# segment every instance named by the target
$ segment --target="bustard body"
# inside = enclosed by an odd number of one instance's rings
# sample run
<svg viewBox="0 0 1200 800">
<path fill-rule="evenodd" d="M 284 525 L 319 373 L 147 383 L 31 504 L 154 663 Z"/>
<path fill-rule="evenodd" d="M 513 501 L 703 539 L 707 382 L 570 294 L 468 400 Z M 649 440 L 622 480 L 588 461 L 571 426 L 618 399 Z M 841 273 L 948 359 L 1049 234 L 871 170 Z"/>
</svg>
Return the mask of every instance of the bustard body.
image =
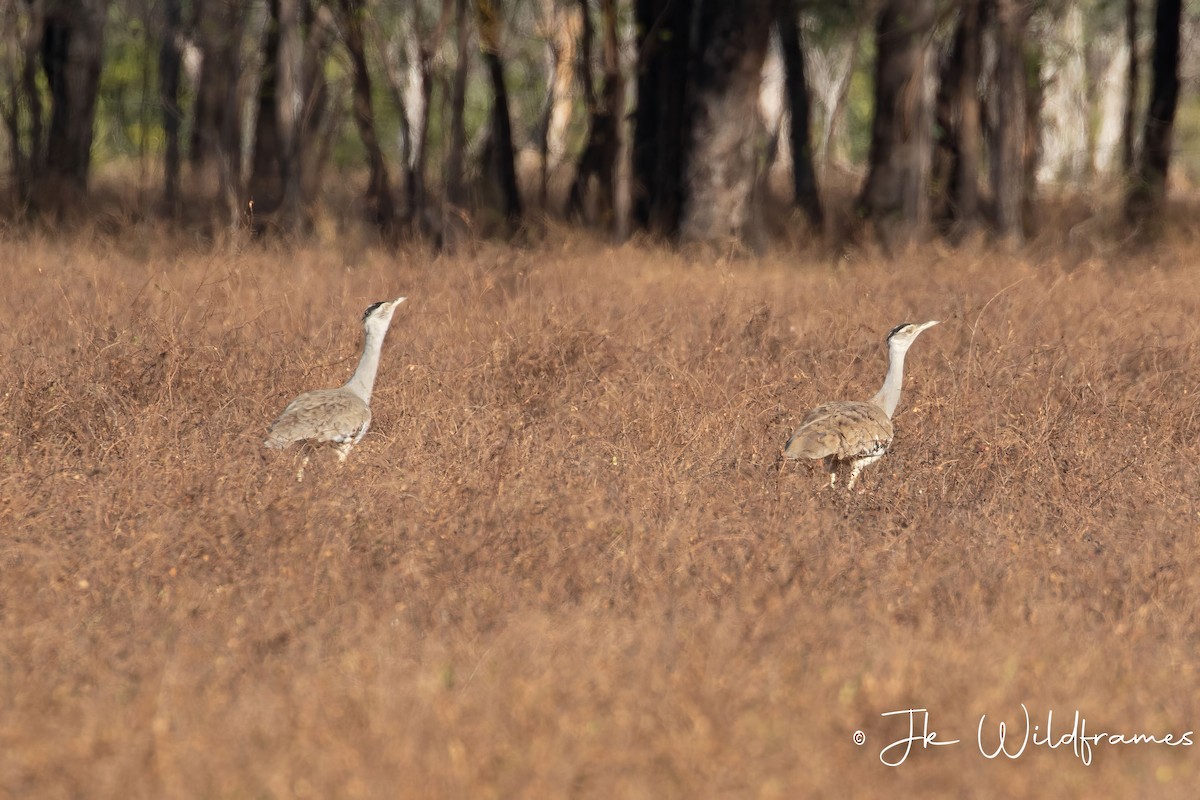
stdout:
<svg viewBox="0 0 1200 800">
<path fill-rule="evenodd" d="M 378 367 L 382 345 L 395 310 L 407 298 L 401 297 L 395 300 L 375 303 L 363 315 L 364 345 L 358 366 L 349 381 L 343 387 L 310 391 L 302 394 L 293 400 L 270 427 L 264 445 L 269 448 L 282 449 L 301 441 L 336 443 L 339 461 L 344 461 L 352 447 L 362 439 L 371 424 L 370 402 Z"/>
<path fill-rule="evenodd" d="M 889 363 L 884 384 L 876 395 L 868 401 L 840 401 L 823 404 L 813 409 L 789 439 L 783 454 L 788 459 L 823 459 L 830 476 L 830 487 L 836 483 L 838 473 L 849 469 L 847 490 L 851 489 L 863 469 L 879 460 L 887 451 L 893 439 L 892 417 L 900 400 L 905 355 L 915 338 L 924 330 L 939 323 L 932 321 L 921 324 L 904 323 L 893 329 L 887 338 Z"/>
</svg>

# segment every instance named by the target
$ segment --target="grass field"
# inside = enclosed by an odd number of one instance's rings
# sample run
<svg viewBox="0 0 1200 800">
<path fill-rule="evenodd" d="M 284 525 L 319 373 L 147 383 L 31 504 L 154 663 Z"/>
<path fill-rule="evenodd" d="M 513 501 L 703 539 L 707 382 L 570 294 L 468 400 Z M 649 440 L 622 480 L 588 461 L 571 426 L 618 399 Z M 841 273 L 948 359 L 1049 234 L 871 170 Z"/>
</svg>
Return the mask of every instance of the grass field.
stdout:
<svg viewBox="0 0 1200 800">
<path fill-rule="evenodd" d="M 1054 740 L 1069 732 L 1077 709 L 1089 734 L 1175 736 L 1200 728 L 1200 274 L 1194 242 L 1108 257 L 925 248 L 891 262 L 858 251 L 836 260 L 802 252 L 731 262 L 563 236 L 526 251 L 489 246 L 450 259 L 335 242 L 291 251 L 254 246 L 217 253 L 135 231 L 124 236 L 8 234 L 0 242 L 5 310 L 0 332 L 0 796 L 16 798 L 560 797 L 611 798 L 953 796 L 1195 797 L 1200 747 L 1097 743 L 1086 766 L 1070 744 L 989 760 L 975 741 L 981 715 L 989 751 L 1000 719 L 1021 736 L 1023 702 L 1043 734 L 1052 709 Z M 826 399 L 870 397 L 884 376 L 883 336 L 896 322 L 943 319 L 912 347 L 893 452 L 863 475 L 863 494 L 829 493 L 819 467 L 778 464 L 780 447 L 808 408 Z M 358 355 L 365 306 L 407 293 L 390 331 L 374 399 L 374 427 L 341 469 L 329 451 L 315 452 L 303 483 L 295 481 L 301 451 L 263 452 L 264 429 L 297 392 L 344 382 Z M 944 747 L 916 747 L 900 767 L 882 765 L 880 751 L 907 734 L 907 720 L 883 713 L 925 707 Z"/>
</svg>

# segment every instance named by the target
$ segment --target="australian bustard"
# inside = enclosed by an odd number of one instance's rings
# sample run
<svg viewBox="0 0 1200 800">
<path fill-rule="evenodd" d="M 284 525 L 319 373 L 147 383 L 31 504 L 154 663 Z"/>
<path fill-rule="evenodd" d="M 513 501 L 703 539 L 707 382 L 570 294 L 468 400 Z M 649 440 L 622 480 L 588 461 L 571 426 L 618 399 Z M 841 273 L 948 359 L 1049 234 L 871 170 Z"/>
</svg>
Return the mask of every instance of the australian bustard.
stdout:
<svg viewBox="0 0 1200 800">
<path fill-rule="evenodd" d="M 371 421 L 370 401 L 379 363 L 381 348 L 395 309 L 407 299 L 401 296 L 395 300 L 375 303 L 366 309 L 362 319 L 365 335 L 362 355 L 354 373 L 346 384 L 338 388 L 313 390 L 302 394 L 292 401 L 270 427 L 264 445 L 269 448 L 282 449 L 298 441 L 331 442 L 337 444 L 339 462 L 344 462 L 352 446 L 360 441 L 367 431 Z"/>
<path fill-rule="evenodd" d="M 867 402 L 840 401 L 823 404 L 810 411 L 800 426 L 788 440 L 783 456 L 790 459 L 823 459 L 830 474 L 830 487 L 835 485 L 838 473 L 848 466 L 850 470 L 846 491 L 851 490 L 862 469 L 876 462 L 886 453 L 893 439 L 892 417 L 900 400 L 905 354 L 921 332 L 935 325 L 939 321 L 931 321 L 921 324 L 904 323 L 893 329 L 887 338 L 889 364 L 885 380 L 879 392 Z"/>
</svg>

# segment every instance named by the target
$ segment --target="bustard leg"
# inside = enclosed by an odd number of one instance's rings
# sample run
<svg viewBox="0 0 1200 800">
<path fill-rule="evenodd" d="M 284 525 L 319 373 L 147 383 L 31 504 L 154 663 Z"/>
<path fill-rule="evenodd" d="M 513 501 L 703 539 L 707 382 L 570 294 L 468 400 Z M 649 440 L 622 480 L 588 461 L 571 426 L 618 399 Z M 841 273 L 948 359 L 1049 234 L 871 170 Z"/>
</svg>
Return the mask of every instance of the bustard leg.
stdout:
<svg viewBox="0 0 1200 800">
<path fill-rule="evenodd" d="M 307 466 L 309 462 L 309 456 L 306 454 L 297 473 L 296 479 L 298 483 L 303 481 L 304 473 Z"/>
<path fill-rule="evenodd" d="M 829 473 L 829 488 L 832 490 L 835 486 L 837 475 L 837 471 L 838 465 L 836 459 L 831 456 L 826 458 L 824 462 L 826 468 Z"/>
<path fill-rule="evenodd" d="M 862 470 L 863 465 L 857 462 L 852 466 L 846 490 L 848 492 L 852 491 L 854 485 L 858 477 Z"/>
<path fill-rule="evenodd" d="M 345 462 L 352 446 L 354 442 L 350 441 L 339 444 L 337 448 L 338 460 L 340 464 Z"/>
</svg>

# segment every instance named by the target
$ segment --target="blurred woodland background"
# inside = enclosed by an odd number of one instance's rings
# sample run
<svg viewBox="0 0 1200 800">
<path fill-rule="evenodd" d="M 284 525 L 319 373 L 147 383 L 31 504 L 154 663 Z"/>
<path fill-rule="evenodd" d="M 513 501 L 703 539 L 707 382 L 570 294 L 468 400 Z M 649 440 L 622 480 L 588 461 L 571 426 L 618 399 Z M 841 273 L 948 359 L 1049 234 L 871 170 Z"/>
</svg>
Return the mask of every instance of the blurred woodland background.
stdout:
<svg viewBox="0 0 1200 800">
<path fill-rule="evenodd" d="M 763 212 L 774 200 L 791 235 L 854 235 L 868 227 L 887 247 L 936 234 L 955 241 L 977 229 L 1018 244 L 1036 231 L 1038 199 L 1054 191 L 1106 192 L 1135 232 L 1156 220 L 1168 186 L 1187 188 L 1200 176 L 1200 106 L 1195 97 L 1200 6 L 1176 0 L 744 0 L 415 0 L 393 3 L 364 0 L 3 0 L 0 4 L 0 154 L 7 165 L 5 217 L 61 220 L 94 213 L 106 190 L 116 189 L 127 215 L 163 218 L 192 228 L 302 234 L 329 212 L 377 226 L 386 236 L 452 243 L 468 235 L 506 236 L 532 221 L 561 218 L 624 238 L 640 230 L 671 241 L 737 242 L 761 251 L 769 237 Z"/>
</svg>

